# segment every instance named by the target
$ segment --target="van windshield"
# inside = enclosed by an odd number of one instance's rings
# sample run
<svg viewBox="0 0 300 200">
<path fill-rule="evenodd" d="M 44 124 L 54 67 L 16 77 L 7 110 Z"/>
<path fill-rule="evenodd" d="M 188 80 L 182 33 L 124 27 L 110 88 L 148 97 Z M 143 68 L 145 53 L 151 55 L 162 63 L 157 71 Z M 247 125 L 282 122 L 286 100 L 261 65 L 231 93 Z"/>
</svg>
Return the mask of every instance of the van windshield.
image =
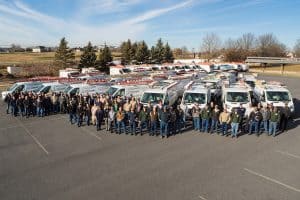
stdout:
<svg viewBox="0 0 300 200">
<path fill-rule="evenodd" d="M 109 95 L 113 95 L 117 90 L 118 89 L 114 87 L 110 87 L 107 91 L 107 92 Z"/>
<path fill-rule="evenodd" d="M 164 95 L 162 94 L 164 93 L 144 93 L 141 100 L 142 103 L 149 103 L 147 102 L 155 103 L 155 104 L 159 103 L 160 100 L 163 100 Z"/>
<path fill-rule="evenodd" d="M 226 99 L 229 102 L 249 102 L 249 93 L 247 92 L 227 92 Z"/>
<path fill-rule="evenodd" d="M 200 104 L 205 104 L 206 102 L 206 94 L 202 93 L 186 93 L 184 97 L 184 103 L 187 104 L 197 103 Z"/>
<path fill-rule="evenodd" d="M 64 93 L 68 93 L 73 87 L 71 86 L 70 86 L 66 87 L 66 89 L 64 91 Z"/>
<path fill-rule="evenodd" d="M 290 96 L 288 92 L 280 91 L 270 91 L 266 92 L 267 94 L 267 100 L 270 101 L 290 101 Z"/>
<path fill-rule="evenodd" d="M 8 87 L 8 91 L 14 91 L 18 86 L 18 84 L 13 84 L 9 89 Z"/>
</svg>

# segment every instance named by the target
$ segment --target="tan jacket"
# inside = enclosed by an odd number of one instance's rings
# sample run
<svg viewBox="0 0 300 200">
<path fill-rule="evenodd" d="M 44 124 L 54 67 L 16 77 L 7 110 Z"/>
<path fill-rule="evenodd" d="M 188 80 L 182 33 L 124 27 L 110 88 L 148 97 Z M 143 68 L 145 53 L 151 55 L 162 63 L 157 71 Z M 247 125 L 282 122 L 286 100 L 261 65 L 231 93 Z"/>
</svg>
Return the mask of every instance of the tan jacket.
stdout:
<svg viewBox="0 0 300 200">
<path fill-rule="evenodd" d="M 230 117 L 230 113 L 226 112 L 228 113 L 222 112 L 219 117 L 220 124 L 221 123 L 227 122 L 225 123 L 230 123 L 231 118 Z"/>
</svg>

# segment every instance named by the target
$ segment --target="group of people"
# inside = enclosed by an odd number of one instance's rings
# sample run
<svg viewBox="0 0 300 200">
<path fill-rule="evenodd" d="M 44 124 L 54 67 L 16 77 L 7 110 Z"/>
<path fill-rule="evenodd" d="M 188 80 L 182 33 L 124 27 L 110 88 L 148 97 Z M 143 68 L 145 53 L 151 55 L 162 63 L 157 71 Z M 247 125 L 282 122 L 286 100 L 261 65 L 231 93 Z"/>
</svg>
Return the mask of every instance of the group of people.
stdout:
<svg viewBox="0 0 300 200">
<path fill-rule="evenodd" d="M 142 135 L 147 132 L 151 136 L 158 136 L 164 138 L 181 133 L 186 128 L 188 117 L 192 118 L 193 126 L 195 131 L 211 133 L 216 133 L 227 136 L 231 130 L 231 136 L 236 138 L 241 134 L 246 133 L 250 134 L 254 133 L 258 136 L 264 132 L 275 137 L 278 130 L 282 131 L 286 130 L 288 121 L 291 116 L 290 110 L 287 104 L 281 110 L 271 105 L 263 107 L 259 105 L 252 108 L 249 116 L 246 116 L 246 111 L 242 104 L 237 108 L 233 108 L 229 113 L 227 108 L 221 109 L 218 105 L 213 102 L 201 109 L 196 102 L 191 110 L 183 109 L 176 105 L 172 107 L 164 106 L 161 101 L 156 105 L 151 105 L 151 102 L 144 106 L 139 100 L 134 97 L 123 98 L 119 96 L 113 98 L 107 95 L 89 95 L 85 96 L 79 95 L 70 96 L 63 93 L 39 94 L 29 93 L 22 93 L 8 94 L 5 99 L 7 106 L 7 113 L 16 116 L 30 117 L 32 116 L 43 117 L 51 114 L 62 113 L 68 114 L 70 123 L 75 124 L 79 127 L 86 123 L 87 127 L 91 125 L 95 126 L 97 131 L 101 130 L 104 124 L 106 132 L 113 132 L 120 134 Z"/>
<path fill-rule="evenodd" d="M 263 133 L 266 133 L 275 137 L 278 132 L 278 130 L 282 132 L 286 131 L 287 129 L 288 120 L 291 118 L 291 113 L 287 103 L 286 103 L 284 107 L 280 109 L 275 107 L 271 104 L 267 106 L 262 107 L 260 103 L 256 106 L 252 107 L 247 117 L 246 114 L 246 110 L 241 103 L 239 107 L 232 109 L 230 113 L 226 107 L 221 111 L 218 106 L 211 103 L 210 107 L 207 105 L 202 109 L 196 104 L 192 109 L 192 116 L 193 120 L 194 130 L 202 132 L 213 133 L 215 132 L 224 136 L 229 136 L 228 130 L 231 129 L 231 136 L 237 138 L 241 134 L 247 133 L 250 135 L 254 133 L 258 136 Z"/>
</svg>

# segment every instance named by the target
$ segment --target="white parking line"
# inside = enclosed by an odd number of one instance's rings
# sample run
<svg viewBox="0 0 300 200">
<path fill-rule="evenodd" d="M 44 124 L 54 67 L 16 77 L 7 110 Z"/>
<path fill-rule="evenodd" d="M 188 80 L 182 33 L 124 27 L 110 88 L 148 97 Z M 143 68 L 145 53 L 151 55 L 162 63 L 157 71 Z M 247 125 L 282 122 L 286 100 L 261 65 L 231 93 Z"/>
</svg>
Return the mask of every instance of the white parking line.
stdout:
<svg viewBox="0 0 300 200">
<path fill-rule="evenodd" d="M 291 153 L 278 150 L 274 151 L 283 155 L 289 156 L 295 158 L 300 159 L 300 156 L 293 154 L 291 154 Z"/>
<path fill-rule="evenodd" d="M 65 118 L 61 117 L 60 118 L 56 118 L 44 120 L 39 120 L 24 124 L 24 123 L 22 124 L 27 125 L 32 125 L 38 123 L 42 122 L 40 121 L 44 121 L 46 122 L 60 120 Z M 20 125 L 14 125 L 16 126 L 11 126 L 0 128 L 0 131 L 3 130 L 14 128 L 17 128 L 22 126 Z"/>
<path fill-rule="evenodd" d="M 48 155 L 49 155 L 49 153 L 44 146 L 40 143 L 36 137 L 31 134 L 31 133 L 25 126 L 18 118 L 15 118 L 16 120 L 20 125 L 26 132 L 31 138 L 32 136 L 32 138 L 39 147 Z"/>
<path fill-rule="evenodd" d="M 83 130 L 90 135 L 93 136 L 99 140 L 102 141 L 102 138 L 89 130 L 84 127 L 82 127 L 82 131 Z"/>
<path fill-rule="evenodd" d="M 281 182 L 272 178 L 268 177 L 256 172 L 246 168 L 244 168 L 244 170 L 253 175 L 255 175 L 265 179 L 274 183 L 278 184 L 287 188 L 296 192 L 300 193 L 300 189 L 294 187 Z"/>
<path fill-rule="evenodd" d="M 198 195 L 198 198 L 202 200 L 209 200 L 200 195 Z"/>
</svg>

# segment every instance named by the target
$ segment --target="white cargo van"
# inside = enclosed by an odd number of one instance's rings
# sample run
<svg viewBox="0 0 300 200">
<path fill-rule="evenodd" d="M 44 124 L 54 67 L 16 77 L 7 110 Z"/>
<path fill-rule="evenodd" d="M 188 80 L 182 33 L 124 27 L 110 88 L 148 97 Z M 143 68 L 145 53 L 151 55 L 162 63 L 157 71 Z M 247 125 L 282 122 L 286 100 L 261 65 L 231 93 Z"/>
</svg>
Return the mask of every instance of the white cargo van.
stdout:
<svg viewBox="0 0 300 200">
<path fill-rule="evenodd" d="M 18 82 L 14 84 L 9 88 L 8 87 L 7 91 L 3 91 L 1 97 L 2 95 L 2 100 L 4 100 L 7 94 L 13 94 L 19 92 L 37 92 L 42 86 L 42 82 Z"/>
<path fill-rule="evenodd" d="M 254 89 L 254 94 L 256 98 L 260 101 L 263 106 L 265 106 L 269 104 L 273 104 L 273 106 L 280 107 L 284 107 L 286 102 L 287 104 L 288 102 L 288 106 L 293 114 L 295 111 L 295 107 L 294 105 L 292 96 L 290 92 L 284 85 L 280 83 L 270 82 L 269 83 L 259 82 Z"/>
</svg>

